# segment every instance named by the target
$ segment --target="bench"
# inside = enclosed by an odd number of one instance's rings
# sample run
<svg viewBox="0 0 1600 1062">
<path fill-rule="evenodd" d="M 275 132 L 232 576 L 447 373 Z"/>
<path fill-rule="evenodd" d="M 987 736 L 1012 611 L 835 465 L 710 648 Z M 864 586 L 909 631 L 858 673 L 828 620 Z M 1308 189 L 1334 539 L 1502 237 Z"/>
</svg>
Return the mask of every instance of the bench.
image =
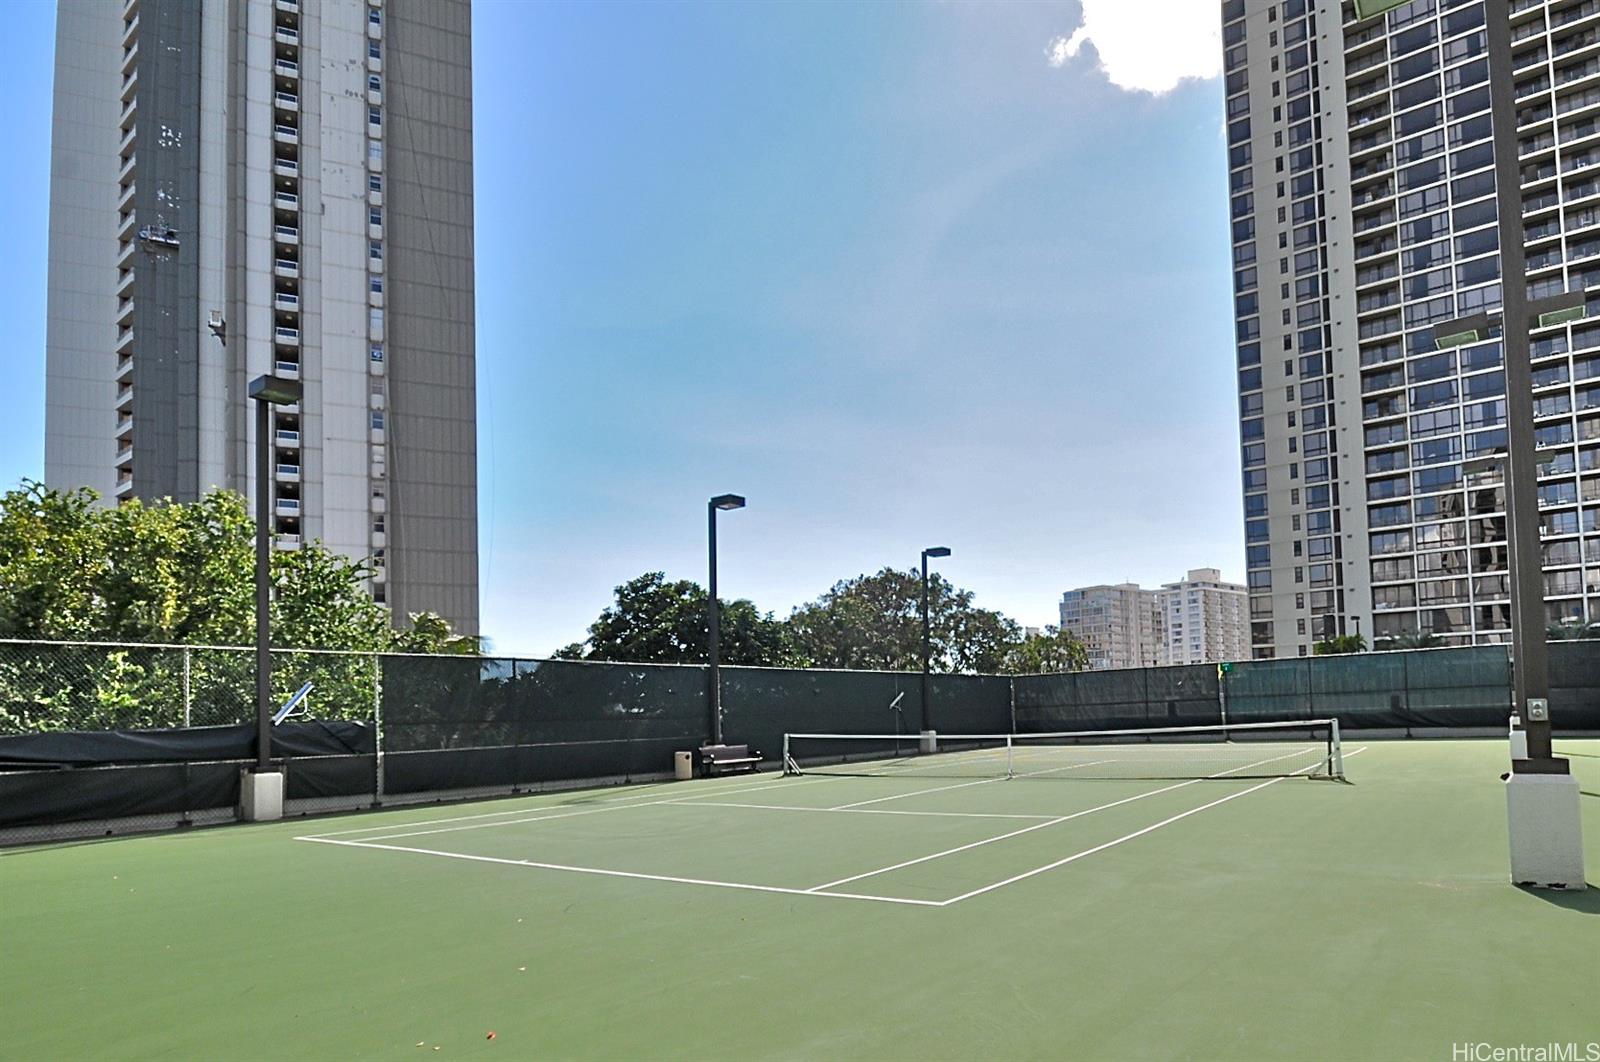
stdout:
<svg viewBox="0 0 1600 1062">
<path fill-rule="evenodd" d="M 759 751 L 750 750 L 747 745 L 731 745 L 723 744 L 703 746 L 698 750 L 702 774 L 706 776 L 715 776 L 727 770 L 743 770 L 758 771 L 762 756 Z"/>
</svg>

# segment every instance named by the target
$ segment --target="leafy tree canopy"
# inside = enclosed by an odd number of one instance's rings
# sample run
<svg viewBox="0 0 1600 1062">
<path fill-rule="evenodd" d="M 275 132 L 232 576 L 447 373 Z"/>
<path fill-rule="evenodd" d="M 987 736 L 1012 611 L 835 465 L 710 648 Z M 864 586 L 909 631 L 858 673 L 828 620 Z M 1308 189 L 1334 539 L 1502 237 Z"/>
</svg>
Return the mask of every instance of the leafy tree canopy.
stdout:
<svg viewBox="0 0 1600 1062">
<path fill-rule="evenodd" d="M 885 569 L 838 583 L 819 598 L 794 610 L 789 622 L 796 649 L 807 666 L 850 669 L 921 670 L 921 579 L 919 570 Z M 932 669 L 944 672 L 996 673 L 1002 668 L 1020 635 L 1018 624 L 999 613 L 974 606 L 972 592 L 957 589 L 936 573 L 929 580 L 930 645 Z"/>
<path fill-rule="evenodd" d="M 216 489 L 193 503 L 132 501 L 118 506 L 99 506 L 92 490 L 59 491 L 28 480 L 0 497 L 0 638 L 245 645 L 254 640 L 254 524 L 240 494 Z M 371 651 L 473 652 L 477 640 L 453 637 L 445 620 L 428 612 L 412 616 L 409 630 L 395 630 L 389 614 L 364 591 L 367 566 L 312 542 L 292 551 L 275 551 L 272 558 L 272 631 L 274 646 Z"/>
<path fill-rule="evenodd" d="M 709 655 L 708 596 L 706 589 L 689 580 L 667 581 L 664 572 L 649 572 L 615 588 L 615 599 L 590 626 L 587 642 L 570 645 L 556 652 L 557 658 L 646 663 L 703 663 Z M 795 664 L 785 624 L 759 611 L 749 600 L 719 601 L 719 656 L 724 663 L 763 666 L 785 666 Z"/>
<path fill-rule="evenodd" d="M 1319 641 L 1314 646 L 1313 651 L 1314 655 L 1340 655 L 1360 653 L 1366 651 L 1367 645 L 1364 636 L 1357 634 L 1335 636 Z"/>
<path fill-rule="evenodd" d="M 1001 669 L 1004 674 L 1042 674 L 1086 670 L 1089 664 L 1088 648 L 1073 634 L 1050 625 L 1041 633 L 1029 634 L 1020 639 L 1007 654 Z"/>
</svg>

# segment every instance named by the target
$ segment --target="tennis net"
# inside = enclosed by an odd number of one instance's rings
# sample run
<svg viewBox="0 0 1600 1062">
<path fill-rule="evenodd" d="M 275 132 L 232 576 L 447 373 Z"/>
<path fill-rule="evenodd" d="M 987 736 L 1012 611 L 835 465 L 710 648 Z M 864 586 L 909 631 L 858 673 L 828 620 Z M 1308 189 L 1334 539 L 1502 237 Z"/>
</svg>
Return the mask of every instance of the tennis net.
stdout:
<svg viewBox="0 0 1600 1062">
<path fill-rule="evenodd" d="M 1325 719 L 1202 726 L 984 735 L 940 735 L 926 746 L 917 736 L 826 734 L 787 734 L 784 740 L 785 774 L 961 778 L 1104 778 L 1151 779 L 1312 777 L 1344 778 L 1337 720 Z"/>
</svg>

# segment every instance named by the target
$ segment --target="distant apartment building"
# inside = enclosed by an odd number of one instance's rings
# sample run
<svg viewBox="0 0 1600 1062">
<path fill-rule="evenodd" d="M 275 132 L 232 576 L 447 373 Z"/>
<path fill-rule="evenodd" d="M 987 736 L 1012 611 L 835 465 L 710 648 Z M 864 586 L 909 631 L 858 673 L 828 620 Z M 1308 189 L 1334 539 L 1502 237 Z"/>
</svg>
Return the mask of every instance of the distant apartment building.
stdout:
<svg viewBox="0 0 1600 1062">
<path fill-rule="evenodd" d="M 373 566 L 369 590 L 396 613 L 435 610 L 468 634 L 478 628 L 471 36 L 470 0 L 61 0 L 57 10 L 49 233 L 45 476 L 54 488 L 93 487 L 109 504 L 133 498 L 192 500 L 214 486 L 270 494 L 271 530 L 280 549 L 314 539 Z M 262 373 L 301 381 L 302 401 L 273 410 L 270 481 L 256 482 L 252 457 L 257 441 L 246 385 Z"/>
<path fill-rule="evenodd" d="M 1219 570 L 1213 568 L 1191 569 L 1183 580 L 1163 585 L 1159 593 L 1163 623 L 1164 644 L 1161 660 L 1163 664 L 1186 664 L 1249 659 L 1248 620 L 1248 594 L 1245 585 L 1223 582 Z"/>
<path fill-rule="evenodd" d="M 1085 587 L 1065 592 L 1060 603 L 1060 630 L 1071 633 L 1083 642 L 1088 652 L 1090 668 L 1095 670 L 1159 665 L 1163 651 L 1162 608 L 1157 592 L 1143 589 L 1134 583 Z"/>
</svg>

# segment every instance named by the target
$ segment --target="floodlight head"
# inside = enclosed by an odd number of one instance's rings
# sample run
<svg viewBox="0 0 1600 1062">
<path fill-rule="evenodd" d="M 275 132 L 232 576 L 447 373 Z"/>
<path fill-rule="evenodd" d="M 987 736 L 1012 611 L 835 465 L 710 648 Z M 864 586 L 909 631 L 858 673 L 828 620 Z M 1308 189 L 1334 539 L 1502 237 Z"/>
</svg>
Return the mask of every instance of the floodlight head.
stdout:
<svg viewBox="0 0 1600 1062">
<path fill-rule="evenodd" d="M 952 551 L 947 547 L 939 546 L 941 547 L 933 547 L 923 550 L 923 556 L 930 558 L 940 558 L 950 556 Z"/>
<path fill-rule="evenodd" d="M 276 405 L 289 405 L 300 401 L 302 394 L 302 386 L 300 382 L 271 375 L 262 375 L 252 380 L 248 387 L 248 396 L 254 400 Z"/>
<path fill-rule="evenodd" d="M 739 509 L 747 506 L 745 497 L 734 494 L 724 494 L 710 498 L 710 504 L 716 509 L 725 511 Z"/>
</svg>

